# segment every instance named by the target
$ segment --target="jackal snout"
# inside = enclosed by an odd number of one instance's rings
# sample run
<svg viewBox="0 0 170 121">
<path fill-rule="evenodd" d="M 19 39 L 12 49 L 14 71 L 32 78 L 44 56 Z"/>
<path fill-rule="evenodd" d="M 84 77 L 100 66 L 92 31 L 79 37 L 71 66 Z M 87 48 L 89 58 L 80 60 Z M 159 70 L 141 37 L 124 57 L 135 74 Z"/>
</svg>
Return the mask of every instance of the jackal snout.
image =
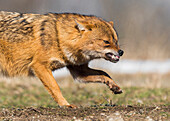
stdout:
<svg viewBox="0 0 170 121">
<path fill-rule="evenodd" d="M 108 60 L 115 63 L 119 61 L 121 55 L 122 56 L 124 53 L 124 51 L 120 49 L 116 52 L 117 51 L 110 51 L 106 53 L 105 52 L 106 60 Z"/>
</svg>

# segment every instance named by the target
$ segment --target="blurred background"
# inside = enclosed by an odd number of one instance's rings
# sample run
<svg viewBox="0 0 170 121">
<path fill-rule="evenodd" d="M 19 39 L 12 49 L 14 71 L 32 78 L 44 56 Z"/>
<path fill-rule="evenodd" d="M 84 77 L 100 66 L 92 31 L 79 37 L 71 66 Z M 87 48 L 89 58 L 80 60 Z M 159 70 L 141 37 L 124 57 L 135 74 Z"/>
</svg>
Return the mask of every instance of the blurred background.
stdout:
<svg viewBox="0 0 170 121">
<path fill-rule="evenodd" d="M 153 80 L 156 74 L 156 79 L 161 81 L 161 84 L 168 85 L 162 79 L 165 75 L 169 75 L 170 69 L 170 6 L 170 1 L 168 0 L 120 0 L 0 0 L 0 10 L 7 11 L 26 13 L 35 13 L 44 14 L 50 12 L 62 13 L 65 12 L 71 12 L 90 15 L 89 14 L 98 16 L 108 21 L 114 21 L 114 25 L 118 33 L 119 37 L 119 42 L 121 47 L 125 52 L 119 63 L 115 64 L 111 63 L 104 60 L 98 60 L 90 64 L 91 67 L 96 68 L 103 69 L 107 71 L 112 74 L 136 74 L 150 74 L 144 80 Z M 68 77 L 69 73 L 66 69 L 62 69 L 53 73 L 56 78 L 62 78 Z M 115 79 L 119 81 L 119 76 Z M 152 79 L 147 79 L 150 75 Z M 165 81 L 169 83 L 169 78 Z M 124 80 L 128 79 L 125 76 Z M 136 76 L 136 81 L 138 78 Z"/>
</svg>

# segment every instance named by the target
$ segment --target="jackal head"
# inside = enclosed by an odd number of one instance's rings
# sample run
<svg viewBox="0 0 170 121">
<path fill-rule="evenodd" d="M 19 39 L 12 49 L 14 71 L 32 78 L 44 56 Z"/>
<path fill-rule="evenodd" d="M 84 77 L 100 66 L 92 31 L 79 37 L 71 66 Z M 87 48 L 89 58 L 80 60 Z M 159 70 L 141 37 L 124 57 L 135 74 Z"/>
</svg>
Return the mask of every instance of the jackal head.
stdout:
<svg viewBox="0 0 170 121">
<path fill-rule="evenodd" d="M 81 36 L 77 43 L 79 45 L 79 49 L 86 59 L 92 60 L 93 59 L 99 58 L 103 58 L 110 61 L 115 63 L 119 61 L 120 57 L 121 56 L 122 56 L 124 52 L 119 48 L 118 37 L 116 32 L 113 26 L 113 22 L 107 22 L 103 20 L 99 19 L 88 19 L 90 20 L 80 21 L 76 20 L 77 28 L 81 34 Z"/>
</svg>

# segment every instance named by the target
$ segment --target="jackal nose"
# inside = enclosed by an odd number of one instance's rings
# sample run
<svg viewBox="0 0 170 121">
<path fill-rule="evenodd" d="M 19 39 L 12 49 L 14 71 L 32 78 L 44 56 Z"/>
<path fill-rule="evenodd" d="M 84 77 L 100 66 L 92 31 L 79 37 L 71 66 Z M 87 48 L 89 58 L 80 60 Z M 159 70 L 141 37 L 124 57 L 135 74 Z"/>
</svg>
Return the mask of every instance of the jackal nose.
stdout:
<svg viewBox="0 0 170 121">
<path fill-rule="evenodd" d="M 119 55 L 122 56 L 124 52 L 123 50 L 118 50 Z"/>
</svg>

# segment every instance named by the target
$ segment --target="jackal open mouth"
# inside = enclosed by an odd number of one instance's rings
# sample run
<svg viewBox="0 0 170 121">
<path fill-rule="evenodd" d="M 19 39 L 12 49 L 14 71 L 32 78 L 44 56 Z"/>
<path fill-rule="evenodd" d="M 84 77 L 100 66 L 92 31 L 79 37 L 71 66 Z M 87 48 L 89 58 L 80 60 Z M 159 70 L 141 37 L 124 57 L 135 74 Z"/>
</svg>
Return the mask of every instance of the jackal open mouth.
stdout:
<svg viewBox="0 0 170 121">
<path fill-rule="evenodd" d="M 113 54 L 113 53 L 110 52 L 105 54 L 106 58 L 105 59 L 115 63 L 119 61 L 120 56 L 118 55 Z"/>
</svg>

